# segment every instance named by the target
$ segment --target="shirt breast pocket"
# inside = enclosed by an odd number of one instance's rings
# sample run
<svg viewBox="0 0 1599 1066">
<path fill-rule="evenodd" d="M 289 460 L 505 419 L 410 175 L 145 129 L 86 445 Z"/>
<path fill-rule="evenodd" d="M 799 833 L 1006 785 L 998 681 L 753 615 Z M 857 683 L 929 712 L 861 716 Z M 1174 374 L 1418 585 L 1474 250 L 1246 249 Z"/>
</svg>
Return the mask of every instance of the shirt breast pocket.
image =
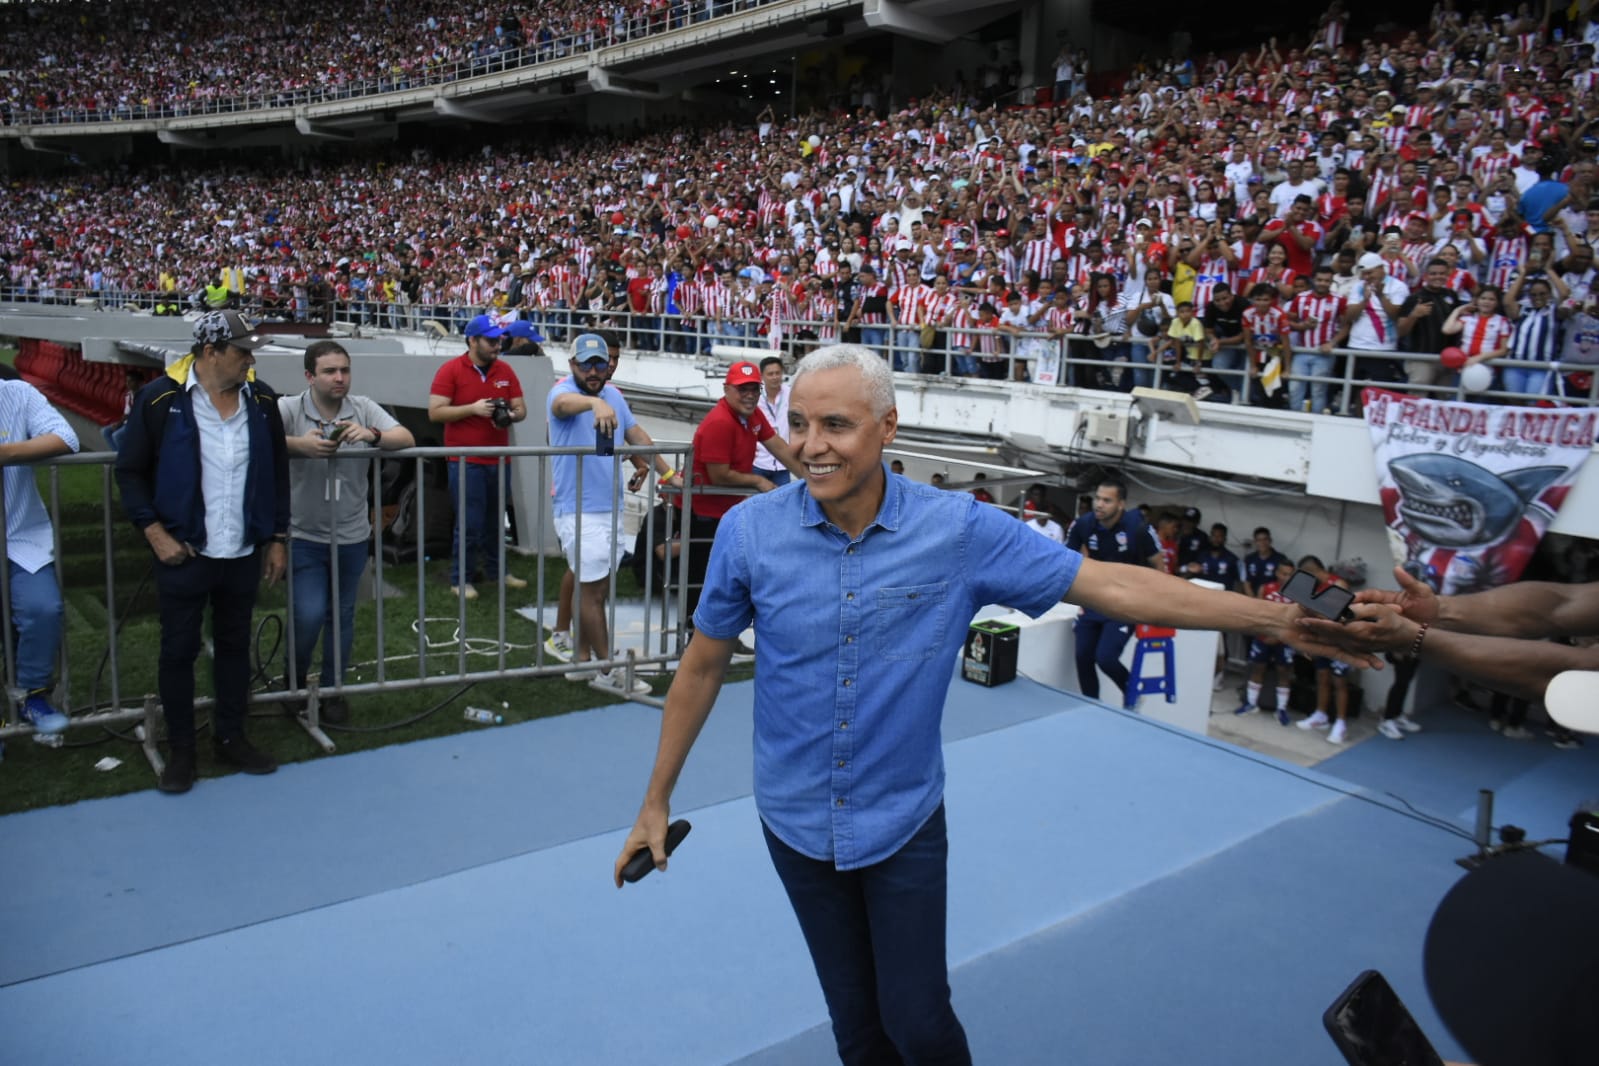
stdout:
<svg viewBox="0 0 1599 1066">
<path fill-rule="evenodd" d="M 949 621 L 948 582 L 912 586 L 884 587 L 877 590 L 873 628 L 872 651 L 886 661 L 919 661 L 932 659 L 943 645 Z"/>
</svg>

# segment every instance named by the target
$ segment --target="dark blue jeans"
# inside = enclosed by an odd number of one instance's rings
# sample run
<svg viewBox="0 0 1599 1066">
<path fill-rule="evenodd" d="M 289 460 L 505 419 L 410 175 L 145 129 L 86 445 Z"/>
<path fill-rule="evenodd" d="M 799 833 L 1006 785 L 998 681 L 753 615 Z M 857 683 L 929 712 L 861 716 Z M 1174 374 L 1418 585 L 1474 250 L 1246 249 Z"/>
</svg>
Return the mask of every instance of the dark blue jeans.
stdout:
<svg viewBox="0 0 1599 1066">
<path fill-rule="evenodd" d="M 465 571 L 468 577 L 481 569 L 487 582 L 498 583 L 500 562 L 499 550 L 503 539 L 504 524 L 499 485 L 504 477 L 505 466 L 451 459 L 448 470 L 448 487 L 452 508 L 461 508 L 459 483 L 463 466 L 465 470 L 465 510 L 455 515 L 450 558 L 450 585 L 461 586 L 462 531 L 465 535 Z M 509 502 L 508 486 L 504 501 Z"/>
<path fill-rule="evenodd" d="M 193 748 L 195 744 L 195 665 L 201 646 L 203 618 L 208 603 L 211 609 L 213 646 L 212 671 L 216 703 L 213 715 L 215 737 L 226 738 L 242 734 L 249 692 L 250 671 L 249 652 L 251 621 L 262 564 L 259 550 L 241 558 L 220 560 L 197 555 L 174 567 L 158 563 L 155 569 L 160 621 L 160 647 L 158 665 L 158 688 L 172 748 Z"/>
<path fill-rule="evenodd" d="M 291 675 L 286 665 L 285 675 L 293 678 L 297 687 L 303 686 L 319 636 L 323 636 L 323 652 L 319 684 L 325 688 L 335 685 L 332 598 L 331 550 L 328 543 L 295 538 L 292 543 L 292 571 L 294 668 Z M 348 669 L 352 652 L 354 620 L 358 587 L 366 564 L 368 544 L 363 542 L 338 545 L 339 581 L 339 680 Z"/>
<path fill-rule="evenodd" d="M 1075 622 L 1076 658 L 1079 688 L 1083 695 L 1097 699 L 1099 695 L 1099 683 L 1096 665 L 1125 693 L 1129 676 L 1127 669 L 1120 663 L 1120 656 L 1132 633 L 1133 626 L 1085 610 Z"/>
<path fill-rule="evenodd" d="M 942 803 L 912 838 L 891 857 L 863 869 L 839 872 L 831 863 L 811 859 L 788 847 L 763 826 L 768 849 L 802 929 L 827 1003 L 841 1061 L 847 1066 L 969 1066 L 971 1059 L 965 1033 L 951 1006 L 946 951 L 947 837 Z"/>
</svg>

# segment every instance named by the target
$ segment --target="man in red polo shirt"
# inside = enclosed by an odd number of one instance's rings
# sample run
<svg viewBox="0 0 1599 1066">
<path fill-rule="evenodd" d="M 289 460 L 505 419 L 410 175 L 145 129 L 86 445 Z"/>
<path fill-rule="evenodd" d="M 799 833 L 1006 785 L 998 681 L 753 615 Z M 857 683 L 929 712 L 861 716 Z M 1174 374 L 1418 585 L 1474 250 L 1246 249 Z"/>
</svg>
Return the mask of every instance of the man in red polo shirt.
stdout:
<svg viewBox="0 0 1599 1066">
<path fill-rule="evenodd" d="M 698 598 L 711 543 L 720 519 L 745 497 L 699 491 L 706 486 L 746 487 L 765 493 L 776 488 L 770 480 L 753 472 L 757 443 L 761 444 L 800 481 L 805 477 L 804 467 L 758 408 L 764 382 L 756 364 L 745 361 L 732 364 L 724 379 L 724 396 L 699 424 L 693 438 L 692 498 L 689 611 L 691 617 Z"/>
<path fill-rule="evenodd" d="M 467 351 L 438 370 L 429 392 L 428 411 L 430 421 L 443 424 L 445 448 L 509 446 L 509 425 L 523 420 L 527 413 L 520 382 L 508 363 L 499 359 L 502 328 L 490 315 L 480 315 L 472 319 L 466 328 Z M 456 515 L 450 555 L 450 592 L 474 600 L 478 593 L 470 581 L 478 568 L 489 582 L 502 581 L 508 589 L 524 589 L 528 582 L 508 573 L 501 576 L 499 550 L 503 534 L 502 489 L 509 460 L 489 455 L 450 459 L 448 484 L 452 507 L 458 507 L 461 496 L 460 478 L 465 477 L 465 512 Z M 463 575 L 461 542 L 465 536 L 465 571 Z M 495 401 L 505 401 L 501 410 Z"/>
<path fill-rule="evenodd" d="M 1269 222 L 1262 235 L 1262 241 L 1275 240 L 1282 245 L 1287 255 L 1287 266 L 1297 275 L 1309 278 L 1314 271 L 1314 250 L 1324 233 L 1323 227 L 1314 220 L 1314 201 L 1307 195 L 1300 195 L 1294 199 L 1285 218 Z"/>
</svg>

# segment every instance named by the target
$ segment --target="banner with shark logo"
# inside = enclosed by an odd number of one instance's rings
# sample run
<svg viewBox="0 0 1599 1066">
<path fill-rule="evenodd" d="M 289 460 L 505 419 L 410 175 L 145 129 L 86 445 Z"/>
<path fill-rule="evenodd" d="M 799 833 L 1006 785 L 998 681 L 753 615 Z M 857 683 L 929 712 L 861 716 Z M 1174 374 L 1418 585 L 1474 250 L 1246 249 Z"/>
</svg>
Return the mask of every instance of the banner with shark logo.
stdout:
<svg viewBox="0 0 1599 1066">
<path fill-rule="evenodd" d="M 1382 505 L 1396 560 L 1422 575 L 1446 595 L 1488 589 L 1517 580 L 1568 493 L 1599 432 L 1599 414 L 1592 409 L 1497 406 L 1416 397 L 1370 388 L 1363 390 L 1364 414 L 1373 444 Z"/>
</svg>

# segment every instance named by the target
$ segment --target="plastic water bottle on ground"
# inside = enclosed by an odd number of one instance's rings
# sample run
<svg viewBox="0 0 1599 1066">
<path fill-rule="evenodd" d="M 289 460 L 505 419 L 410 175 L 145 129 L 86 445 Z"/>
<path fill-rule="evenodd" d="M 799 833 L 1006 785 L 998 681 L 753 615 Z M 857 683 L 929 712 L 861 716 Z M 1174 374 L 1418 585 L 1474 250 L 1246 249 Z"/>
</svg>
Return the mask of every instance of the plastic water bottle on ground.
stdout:
<svg viewBox="0 0 1599 1066">
<path fill-rule="evenodd" d="M 463 716 L 466 721 L 487 725 L 494 725 L 503 724 L 503 716 L 491 710 L 477 707 L 466 707 Z"/>
</svg>

